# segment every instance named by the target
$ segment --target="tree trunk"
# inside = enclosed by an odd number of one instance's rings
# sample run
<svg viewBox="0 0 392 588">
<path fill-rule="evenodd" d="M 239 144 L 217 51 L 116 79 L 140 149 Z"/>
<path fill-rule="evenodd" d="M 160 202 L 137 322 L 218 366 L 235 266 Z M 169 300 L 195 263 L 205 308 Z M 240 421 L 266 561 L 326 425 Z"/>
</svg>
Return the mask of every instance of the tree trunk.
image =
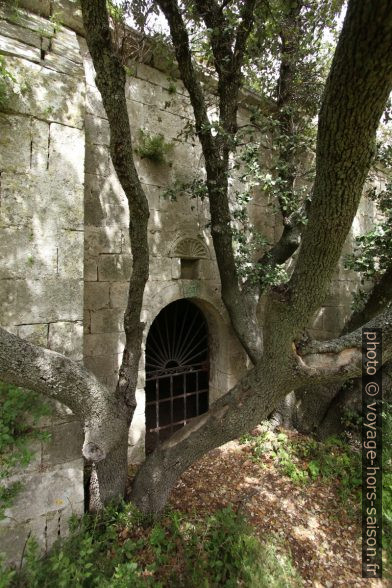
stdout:
<svg viewBox="0 0 392 588">
<path fill-rule="evenodd" d="M 138 176 L 133 159 L 133 147 L 125 91 L 126 74 L 112 41 L 107 8 L 105 0 L 81 0 L 81 4 L 87 44 L 92 57 L 96 74 L 96 82 L 108 118 L 110 130 L 110 152 L 113 165 L 128 202 L 129 212 L 129 233 L 132 256 L 132 271 L 129 284 L 127 305 L 124 316 L 124 328 L 126 339 L 115 396 L 123 406 L 126 414 L 126 426 L 121 427 L 122 435 L 121 440 L 111 455 L 112 465 L 105 464 L 97 465 L 91 478 L 90 495 L 91 506 L 96 509 L 106 502 L 108 497 L 114 494 L 123 496 L 126 488 L 127 466 L 126 456 L 128 433 L 136 405 L 135 395 L 137 383 L 143 333 L 145 325 L 140 319 L 145 287 L 149 276 L 149 264 L 148 229 L 149 209 L 148 202 Z M 99 492 L 96 481 L 99 480 Z"/>
<path fill-rule="evenodd" d="M 280 362 L 279 366 L 261 361 L 259 365 L 254 368 L 228 393 L 213 404 L 208 412 L 196 418 L 159 447 L 149 456 L 139 470 L 133 485 L 131 500 L 142 512 L 157 514 L 163 510 L 172 489 L 181 474 L 193 463 L 209 451 L 251 430 L 271 412 L 277 400 L 290 389 L 292 376 L 289 369 Z"/>
</svg>

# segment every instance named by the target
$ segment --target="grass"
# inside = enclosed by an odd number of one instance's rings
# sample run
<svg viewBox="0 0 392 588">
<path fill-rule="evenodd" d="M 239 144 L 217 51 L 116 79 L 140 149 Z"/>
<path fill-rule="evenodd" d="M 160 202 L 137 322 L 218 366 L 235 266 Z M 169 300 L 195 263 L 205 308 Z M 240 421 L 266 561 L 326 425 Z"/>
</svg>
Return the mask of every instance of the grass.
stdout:
<svg viewBox="0 0 392 588">
<path fill-rule="evenodd" d="M 227 587 L 272 588 L 298 587 L 303 584 L 292 563 L 290 554 L 280 541 L 271 536 L 262 543 L 254 534 L 243 517 L 229 508 L 223 509 L 206 518 L 186 516 L 177 511 L 168 511 L 160 521 L 152 523 L 129 505 L 122 504 L 120 508 L 109 507 L 99 516 L 86 515 L 80 519 L 72 521 L 70 537 L 57 543 L 47 557 L 39 557 L 37 546 L 33 540 L 28 541 L 23 569 L 19 571 L 7 569 L 2 570 L 0 588 L 20 587 L 39 588 L 87 588 L 97 586 L 104 588 L 148 587 L 199 588 Z"/>
</svg>

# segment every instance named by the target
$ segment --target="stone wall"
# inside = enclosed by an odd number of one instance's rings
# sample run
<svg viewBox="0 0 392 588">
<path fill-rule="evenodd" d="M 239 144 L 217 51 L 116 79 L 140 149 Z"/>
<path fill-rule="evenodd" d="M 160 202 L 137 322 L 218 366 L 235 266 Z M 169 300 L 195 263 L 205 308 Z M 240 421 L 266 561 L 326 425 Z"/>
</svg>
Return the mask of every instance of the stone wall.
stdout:
<svg viewBox="0 0 392 588">
<path fill-rule="evenodd" d="M 0 14 L 0 51 L 15 80 L 10 98 L 0 115 L 0 170 L 1 192 L 0 225 L 0 323 L 15 334 L 79 360 L 113 391 L 124 345 L 123 318 L 132 263 L 128 233 L 128 207 L 109 156 L 109 127 L 94 79 L 93 65 L 87 51 L 78 4 L 70 0 L 20 0 L 18 12 L 4 5 Z M 150 325 L 163 307 L 180 298 L 191 298 L 206 315 L 210 337 L 210 402 L 228 390 L 246 368 L 247 358 L 236 341 L 220 297 L 220 284 L 211 240 L 207 201 L 179 196 L 174 203 L 162 197 L 165 189 L 175 181 L 190 180 L 204 169 L 199 142 L 180 133 L 193 118 L 189 98 L 180 80 L 173 80 L 151 63 L 136 63 L 126 88 L 131 127 L 136 146 L 141 130 L 162 134 L 173 145 L 164 163 L 158 164 L 136 155 L 136 165 L 150 204 L 149 242 L 151 259 L 149 279 L 144 298 L 145 343 Z M 82 435 L 80 425 L 64 407 L 57 406 L 54 417 L 41 423 L 52 432 L 51 444 L 37 447 L 36 458 L 22 475 L 26 487 L 0 526 L 0 551 L 6 551 L 10 558 L 17 558 L 31 528 L 45 549 L 65 530 L 68 514 L 83 512 L 83 465 L 81 456 Z M 340 263 L 323 308 L 316 315 L 310 332 L 317 337 L 336 335 L 349 311 L 351 292 L 357 285 L 356 274 L 344 272 Z M 142 353 L 137 394 L 137 406 L 129 437 L 130 460 L 139 461 L 144 457 L 144 357 Z M 262 193 L 249 208 L 250 218 L 269 240 L 276 240 L 281 233 L 279 218 L 272 214 Z M 181 273 L 181 257 L 177 248 L 183 239 L 190 239 L 204 251 L 198 261 L 198 273 L 192 279 Z M 373 204 L 363 201 L 345 248 L 350 251 L 354 234 L 362 231 L 374 217 Z M 245 96 L 239 115 L 243 124 L 248 118 Z M 240 184 L 233 178 L 233 190 Z"/>
<path fill-rule="evenodd" d="M 161 133 L 172 146 L 164 163 L 158 164 L 136 155 L 136 166 L 150 205 L 149 241 L 150 249 L 150 277 L 146 287 L 142 319 L 146 322 L 145 340 L 152 322 L 161 309 L 175 300 L 186 297 L 194 300 L 202 308 L 209 324 L 211 362 L 210 401 L 229 389 L 245 366 L 244 354 L 234 340 L 226 313 L 220 298 L 220 284 L 208 224 L 207 202 L 179 195 L 175 203 L 162 197 L 165 190 L 176 181 L 187 181 L 199 174 L 202 168 L 201 148 L 195 141 L 180 136 L 186 124 L 192 121 L 192 113 L 189 99 L 181 82 L 177 80 L 173 92 L 173 83 L 165 73 L 139 62 L 133 67 L 134 74 L 127 82 L 127 101 L 132 133 L 137 146 L 141 130 L 155 134 Z M 86 75 L 85 256 L 85 316 L 84 349 L 85 365 L 114 391 L 124 343 L 123 317 L 128 291 L 128 281 L 132 265 L 128 231 L 128 207 L 111 162 L 109 154 L 109 128 L 99 93 L 95 86 L 93 66 L 83 40 L 81 42 Z M 144 408 L 144 356 L 143 352 L 137 394 L 137 406 L 129 437 L 131 461 L 140 461 L 144 456 L 145 413 Z M 176 245 L 183 239 L 192 239 L 203 247 L 206 253 L 198 262 L 198 279 L 181 279 L 180 257 L 175 254 Z"/>
<path fill-rule="evenodd" d="M 0 49 L 7 69 L 14 77 L 0 115 L 0 324 L 12 332 L 37 344 L 65 354 L 79 361 L 83 360 L 84 153 L 85 149 L 84 122 L 85 83 L 77 35 L 63 26 L 58 32 L 47 19 L 2 5 L 0 15 Z M 29 466 L 16 477 L 22 481 L 23 488 L 12 507 L 6 511 L 6 518 L 0 522 L 0 552 L 5 552 L 8 558 L 18 561 L 29 531 L 33 531 L 40 545 L 46 550 L 58 536 L 67 532 L 70 513 L 81 514 L 84 509 L 82 442 L 81 425 L 65 406 L 53 406 L 53 417 L 41 421 L 40 426 L 51 434 L 50 442 L 43 444 L 36 442 L 32 448 L 35 454 Z"/>
</svg>

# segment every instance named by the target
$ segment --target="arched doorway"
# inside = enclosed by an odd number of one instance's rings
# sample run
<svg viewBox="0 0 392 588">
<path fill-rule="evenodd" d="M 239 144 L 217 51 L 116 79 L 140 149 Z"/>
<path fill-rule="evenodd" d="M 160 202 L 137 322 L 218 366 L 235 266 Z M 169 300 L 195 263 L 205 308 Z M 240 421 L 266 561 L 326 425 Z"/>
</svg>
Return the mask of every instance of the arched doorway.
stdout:
<svg viewBox="0 0 392 588">
<path fill-rule="evenodd" d="M 146 349 L 146 453 L 150 453 L 156 447 L 194 417 L 207 411 L 209 403 L 209 357 L 207 324 L 203 314 L 197 306 L 188 300 L 183 299 L 171 303 L 160 312 L 152 324 L 147 338 Z"/>
</svg>

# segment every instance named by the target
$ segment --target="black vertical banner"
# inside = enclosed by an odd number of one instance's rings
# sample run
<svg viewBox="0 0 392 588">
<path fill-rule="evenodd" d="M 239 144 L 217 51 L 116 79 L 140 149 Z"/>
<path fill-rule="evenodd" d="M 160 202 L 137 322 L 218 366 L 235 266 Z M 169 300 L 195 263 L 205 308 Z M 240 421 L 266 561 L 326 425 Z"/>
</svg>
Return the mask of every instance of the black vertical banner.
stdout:
<svg viewBox="0 0 392 588">
<path fill-rule="evenodd" d="M 378 328 L 370 329 L 363 328 L 362 333 L 362 474 L 362 578 L 382 578 L 382 368 L 382 329 Z"/>
</svg>

